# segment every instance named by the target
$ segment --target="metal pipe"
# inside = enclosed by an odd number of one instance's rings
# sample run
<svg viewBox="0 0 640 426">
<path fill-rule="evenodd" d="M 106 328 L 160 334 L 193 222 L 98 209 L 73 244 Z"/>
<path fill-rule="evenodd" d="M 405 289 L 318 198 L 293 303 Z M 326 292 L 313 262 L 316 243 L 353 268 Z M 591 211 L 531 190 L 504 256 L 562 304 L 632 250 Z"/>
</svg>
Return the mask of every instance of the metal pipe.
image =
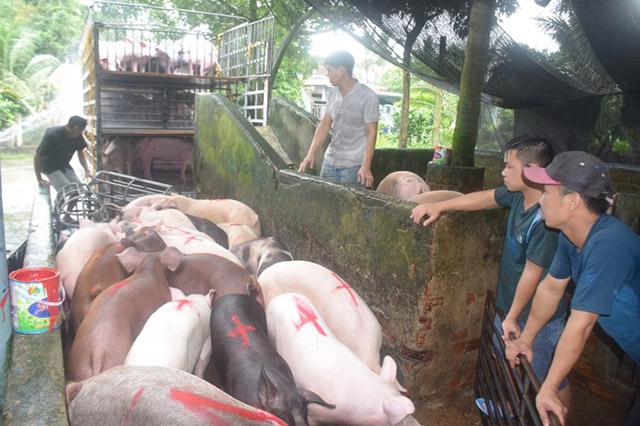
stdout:
<svg viewBox="0 0 640 426">
<path fill-rule="evenodd" d="M 0 372 L 0 401 L 4 402 L 5 396 L 8 373 L 8 365 L 6 361 L 9 354 L 12 331 L 11 321 L 9 288 L 5 238 L 4 221 L 4 215 L 2 197 L 2 179 L 0 174 L 0 267 L 0 301 L 0 309 L 5 320 L 0 325 L 0 367 L 3 369 Z"/>
<path fill-rule="evenodd" d="M 174 8 L 156 6 L 135 4 L 120 2 L 104 0 L 94 1 L 89 7 L 92 9 L 96 4 L 106 4 L 122 6 L 126 6 L 150 9 L 171 11 L 175 11 L 187 13 L 201 14 L 212 16 L 217 16 L 229 18 L 234 19 L 244 20 L 245 22 L 249 22 L 249 19 L 244 17 L 233 15 L 210 12 L 199 11 L 195 10 Z"/>
</svg>

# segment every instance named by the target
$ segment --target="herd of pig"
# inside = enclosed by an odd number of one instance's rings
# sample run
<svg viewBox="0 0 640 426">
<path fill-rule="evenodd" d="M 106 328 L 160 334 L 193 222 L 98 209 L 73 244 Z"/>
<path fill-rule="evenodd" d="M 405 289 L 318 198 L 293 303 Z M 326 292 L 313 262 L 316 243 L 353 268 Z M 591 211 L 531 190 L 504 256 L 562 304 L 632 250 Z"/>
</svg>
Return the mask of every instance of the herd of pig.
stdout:
<svg viewBox="0 0 640 426">
<path fill-rule="evenodd" d="M 145 41 L 133 40 L 126 38 L 116 41 L 101 41 L 99 48 L 99 63 L 103 69 L 111 71 L 126 71 L 138 73 L 149 72 L 202 76 L 219 74 L 220 68 L 217 62 L 217 52 L 215 47 L 211 42 L 201 37 L 183 40 L 161 47 Z"/>
<path fill-rule="evenodd" d="M 187 166 L 193 167 L 193 144 L 185 139 L 170 137 L 147 137 L 137 140 L 118 137 L 105 142 L 102 153 L 102 169 L 116 172 L 131 175 L 136 158 L 140 158 L 145 179 L 153 179 L 151 174 L 153 161 L 158 160 L 176 162 L 179 169 L 182 181 L 186 182 L 186 172 Z"/>
<path fill-rule="evenodd" d="M 363 299 L 339 275 L 316 263 L 294 259 L 285 247 L 275 239 L 263 237 L 259 218 L 251 208 L 236 200 L 191 199 L 180 195 L 149 195 L 130 202 L 110 224 L 86 221 L 62 243 L 56 256 L 60 278 L 71 301 L 68 325 L 73 338 L 66 361 L 68 414 L 72 425 L 160 424 L 283 425 L 416 425 L 414 407 L 396 378 L 396 363 L 388 355 L 380 365 L 381 327 Z"/>
</svg>

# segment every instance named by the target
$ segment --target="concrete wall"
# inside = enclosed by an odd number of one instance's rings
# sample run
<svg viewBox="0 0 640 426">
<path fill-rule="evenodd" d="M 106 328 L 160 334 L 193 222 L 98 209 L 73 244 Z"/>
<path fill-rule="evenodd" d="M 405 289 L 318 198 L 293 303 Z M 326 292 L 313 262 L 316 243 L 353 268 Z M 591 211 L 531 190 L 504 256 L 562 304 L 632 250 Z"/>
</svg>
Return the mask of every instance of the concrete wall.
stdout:
<svg viewBox="0 0 640 426">
<path fill-rule="evenodd" d="M 281 98 L 273 98 L 270 103 L 269 125 L 279 140 L 285 152 L 297 167 L 307 153 L 316 128 L 320 120 L 289 101 Z M 433 157 L 434 149 L 376 149 L 372 164 L 372 172 L 374 176 L 374 187 L 391 172 L 401 170 L 411 171 L 424 178 L 426 174 L 427 164 Z M 309 171 L 309 174 L 319 175 L 325 150 L 330 141 L 330 136 L 314 156 L 314 169 Z"/>
<path fill-rule="evenodd" d="M 384 349 L 399 362 L 401 378 L 415 397 L 423 396 L 459 387 L 473 380 L 481 317 L 486 291 L 495 287 L 499 254 L 503 238 L 504 212 L 500 210 L 487 212 L 450 214 L 428 229 L 413 224 L 408 215 L 414 205 L 359 188 L 337 185 L 316 177 L 285 169 L 282 162 L 255 130 L 225 98 L 214 95 L 198 95 L 196 102 L 196 135 L 194 163 L 198 196 L 215 198 L 224 197 L 236 198 L 250 205 L 260 215 L 265 235 L 275 236 L 290 248 L 296 258 L 317 262 L 333 270 L 349 282 L 368 303 L 382 324 L 385 340 Z"/>
</svg>

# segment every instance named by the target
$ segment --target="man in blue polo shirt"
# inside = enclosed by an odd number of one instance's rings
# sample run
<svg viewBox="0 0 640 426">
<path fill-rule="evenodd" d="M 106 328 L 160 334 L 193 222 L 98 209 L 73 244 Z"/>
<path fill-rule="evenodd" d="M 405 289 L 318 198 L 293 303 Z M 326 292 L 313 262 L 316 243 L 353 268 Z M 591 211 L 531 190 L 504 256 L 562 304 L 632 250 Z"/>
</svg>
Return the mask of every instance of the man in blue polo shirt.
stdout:
<svg viewBox="0 0 640 426">
<path fill-rule="evenodd" d="M 547 276 L 538 287 L 526 325 L 519 338 L 507 344 L 507 357 L 512 365 L 518 362 L 518 354 L 525 354 L 530 361 L 534 355 L 531 346 L 539 331 L 553 314 L 570 280 L 575 283 L 576 289 L 571 302 L 571 313 L 557 346 L 551 366 L 536 399 L 537 408 L 544 424 L 549 424 L 547 411 L 554 411 L 564 425 L 568 409 L 558 396 L 558 386 L 576 363 L 584 347 L 585 342 L 597 321 L 602 327 L 636 363 L 640 363 L 640 237 L 620 221 L 606 213 L 608 206 L 606 198 L 611 188 L 608 170 L 602 161 L 586 152 L 570 151 L 558 155 L 546 169 L 535 167 L 525 168 L 524 175 L 530 181 L 544 185 L 544 192 L 540 200 L 541 210 L 547 226 L 561 230 L 557 250 Z M 626 424 L 640 424 L 638 417 L 638 397 Z"/>
</svg>

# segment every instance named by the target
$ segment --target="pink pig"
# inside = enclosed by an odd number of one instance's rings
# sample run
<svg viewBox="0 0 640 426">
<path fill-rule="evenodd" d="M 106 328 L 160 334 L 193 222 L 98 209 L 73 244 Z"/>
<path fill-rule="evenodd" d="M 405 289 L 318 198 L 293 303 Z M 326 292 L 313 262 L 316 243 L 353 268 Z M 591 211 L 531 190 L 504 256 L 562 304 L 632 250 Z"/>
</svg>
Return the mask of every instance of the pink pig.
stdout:
<svg viewBox="0 0 640 426">
<path fill-rule="evenodd" d="M 397 367 L 392 358 L 386 356 L 379 375 L 370 370 L 351 350 L 338 341 L 311 302 L 303 295 L 292 293 L 285 293 L 273 298 L 267 307 L 266 313 L 269 337 L 274 341 L 278 352 L 289 365 L 294 376 L 297 386 L 315 393 L 328 403 L 336 405 L 334 410 L 314 403 L 308 406 L 309 425 L 327 424 L 381 426 L 404 424 L 415 409 L 411 400 L 401 395 L 394 384 Z"/>
<path fill-rule="evenodd" d="M 339 276 L 330 270 L 318 264 L 306 261 L 295 260 L 277 263 L 265 269 L 260 275 L 258 279 L 263 306 L 268 306 L 273 298 L 283 293 L 299 293 L 312 300 L 316 308 L 321 314 L 329 328 L 340 342 L 348 347 L 372 370 L 377 373 L 380 369 L 379 356 L 382 339 L 381 328 L 376 318 L 362 298 Z"/>
<path fill-rule="evenodd" d="M 97 227 L 87 227 L 76 230 L 65 242 L 65 246 L 56 254 L 56 264 L 60 274 L 60 279 L 64 287 L 68 297 L 72 300 L 78 276 L 93 254 L 101 248 L 111 243 L 117 242 L 113 232 Z"/>
<path fill-rule="evenodd" d="M 153 160 L 156 159 L 167 161 L 178 161 L 180 169 L 180 175 L 183 182 L 186 181 L 186 177 L 185 172 L 188 165 L 193 169 L 193 144 L 183 139 L 167 137 L 145 137 L 137 144 L 136 149 L 141 159 L 145 178 L 152 179 L 151 168 Z"/>
<path fill-rule="evenodd" d="M 152 366 L 118 366 L 80 383 L 67 384 L 66 391 L 70 424 L 75 425 L 159 425 L 186 426 L 227 425 L 259 426 L 270 425 L 286 426 L 285 423 L 272 414 L 245 404 L 231 397 L 216 387 L 193 375 L 173 368 Z"/>
<path fill-rule="evenodd" d="M 154 312 L 148 320 L 133 344 L 125 360 L 123 365 L 156 365 L 176 368 L 190 373 L 195 372 L 198 377 L 202 377 L 211 355 L 210 320 L 212 299 L 216 291 L 212 290 L 206 295 L 196 294 L 189 295 L 185 298 L 167 303 Z"/>
</svg>

